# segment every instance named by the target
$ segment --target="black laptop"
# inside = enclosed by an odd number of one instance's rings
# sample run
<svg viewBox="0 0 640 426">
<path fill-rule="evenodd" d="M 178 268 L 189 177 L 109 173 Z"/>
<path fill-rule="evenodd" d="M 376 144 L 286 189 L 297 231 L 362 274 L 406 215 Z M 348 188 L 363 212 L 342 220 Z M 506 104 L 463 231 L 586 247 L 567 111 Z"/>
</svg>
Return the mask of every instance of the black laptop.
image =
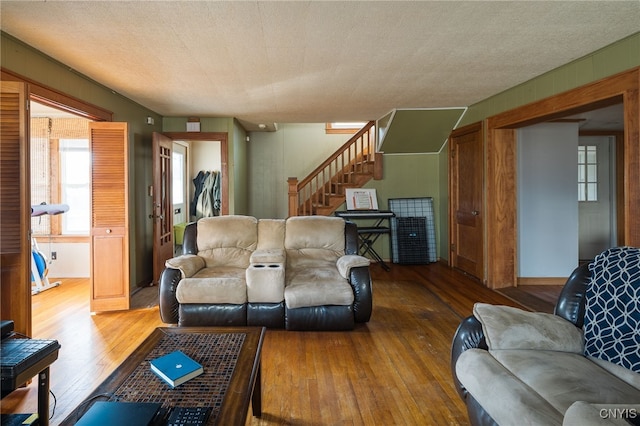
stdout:
<svg viewBox="0 0 640 426">
<path fill-rule="evenodd" d="M 128 426 L 146 426 L 155 424 L 159 420 L 155 417 L 159 412 L 161 403 L 118 402 L 96 401 L 91 406 L 87 412 L 80 418 L 76 425 L 81 426 L 103 426 L 107 425 Z"/>
</svg>

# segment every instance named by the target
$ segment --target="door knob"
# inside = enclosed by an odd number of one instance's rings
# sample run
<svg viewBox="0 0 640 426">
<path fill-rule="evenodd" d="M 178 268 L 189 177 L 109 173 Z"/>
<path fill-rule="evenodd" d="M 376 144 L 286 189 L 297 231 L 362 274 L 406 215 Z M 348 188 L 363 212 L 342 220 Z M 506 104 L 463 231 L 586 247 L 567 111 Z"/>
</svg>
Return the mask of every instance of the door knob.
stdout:
<svg viewBox="0 0 640 426">
<path fill-rule="evenodd" d="M 479 211 L 475 210 L 474 209 L 471 213 L 472 215 L 477 216 L 479 215 Z"/>
</svg>

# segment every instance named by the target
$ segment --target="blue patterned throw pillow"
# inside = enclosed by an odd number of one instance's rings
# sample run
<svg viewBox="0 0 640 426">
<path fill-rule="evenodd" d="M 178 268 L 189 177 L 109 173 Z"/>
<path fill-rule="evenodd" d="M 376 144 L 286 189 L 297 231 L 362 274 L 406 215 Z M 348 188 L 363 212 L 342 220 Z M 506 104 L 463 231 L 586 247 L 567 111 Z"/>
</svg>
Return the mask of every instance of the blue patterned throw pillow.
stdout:
<svg viewBox="0 0 640 426">
<path fill-rule="evenodd" d="M 607 250 L 596 257 L 590 267 L 592 276 L 586 292 L 586 304 L 584 325 L 585 355 L 591 356 L 611 362 L 640 373 L 640 249 L 629 247 L 618 247 Z"/>
</svg>

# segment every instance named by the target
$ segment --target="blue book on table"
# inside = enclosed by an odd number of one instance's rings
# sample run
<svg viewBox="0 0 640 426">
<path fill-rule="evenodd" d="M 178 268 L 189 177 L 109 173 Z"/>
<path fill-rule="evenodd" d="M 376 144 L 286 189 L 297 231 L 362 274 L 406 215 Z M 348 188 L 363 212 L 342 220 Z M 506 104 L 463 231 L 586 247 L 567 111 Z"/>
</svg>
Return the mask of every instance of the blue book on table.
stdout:
<svg viewBox="0 0 640 426">
<path fill-rule="evenodd" d="M 176 387 L 185 382 L 203 373 L 203 369 L 202 365 L 192 359 L 181 351 L 175 351 L 150 361 L 150 366 L 152 371 L 172 387 Z"/>
</svg>

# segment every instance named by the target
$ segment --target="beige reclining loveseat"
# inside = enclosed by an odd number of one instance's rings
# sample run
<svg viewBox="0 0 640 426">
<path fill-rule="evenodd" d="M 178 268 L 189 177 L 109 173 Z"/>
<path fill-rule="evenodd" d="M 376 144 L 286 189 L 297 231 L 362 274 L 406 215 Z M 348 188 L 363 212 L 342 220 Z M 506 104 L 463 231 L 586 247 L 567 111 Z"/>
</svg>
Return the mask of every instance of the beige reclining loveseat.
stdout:
<svg viewBox="0 0 640 426">
<path fill-rule="evenodd" d="M 163 322 L 185 326 L 233 326 L 252 325 L 293 330 L 352 330 L 356 323 L 367 322 L 371 316 L 372 304 L 371 282 L 368 259 L 357 255 L 358 241 L 357 227 L 341 218 L 320 216 L 303 216 L 286 219 L 258 219 L 248 216 L 222 216 L 202 219 L 185 227 L 182 255 L 168 260 L 160 280 L 160 311 Z"/>
</svg>

